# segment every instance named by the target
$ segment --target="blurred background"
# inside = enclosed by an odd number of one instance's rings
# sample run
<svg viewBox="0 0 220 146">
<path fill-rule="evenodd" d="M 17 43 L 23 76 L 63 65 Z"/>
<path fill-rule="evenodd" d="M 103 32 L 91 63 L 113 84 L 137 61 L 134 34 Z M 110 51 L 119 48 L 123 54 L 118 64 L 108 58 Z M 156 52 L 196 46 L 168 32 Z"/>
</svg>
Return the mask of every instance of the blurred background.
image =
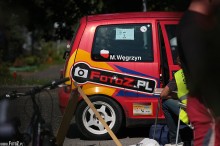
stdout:
<svg viewBox="0 0 220 146">
<path fill-rule="evenodd" d="M 59 65 L 58 68 L 64 64 L 63 54 L 66 49 L 67 44 L 70 43 L 76 27 L 77 23 L 82 16 L 106 13 L 132 12 L 145 11 L 185 11 L 189 3 L 189 0 L 5 0 L 0 1 L 0 85 L 11 84 L 34 84 L 38 83 L 41 84 L 44 80 L 26 80 L 22 79 L 22 75 L 27 75 L 34 72 L 40 71 L 55 65 Z"/>
</svg>

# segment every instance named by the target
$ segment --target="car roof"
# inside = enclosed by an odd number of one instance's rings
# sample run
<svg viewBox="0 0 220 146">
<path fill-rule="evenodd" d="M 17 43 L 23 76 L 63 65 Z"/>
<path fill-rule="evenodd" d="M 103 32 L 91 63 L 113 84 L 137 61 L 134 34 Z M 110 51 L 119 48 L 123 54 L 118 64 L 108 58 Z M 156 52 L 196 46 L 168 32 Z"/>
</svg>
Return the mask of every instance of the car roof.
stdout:
<svg viewBox="0 0 220 146">
<path fill-rule="evenodd" d="M 87 21 L 95 21 L 104 20 L 117 19 L 121 19 L 138 18 L 153 18 L 158 19 L 175 18 L 179 18 L 181 17 L 183 13 L 181 12 L 128 12 L 126 13 L 117 13 L 107 14 L 103 14 L 91 15 L 87 16 Z"/>
</svg>

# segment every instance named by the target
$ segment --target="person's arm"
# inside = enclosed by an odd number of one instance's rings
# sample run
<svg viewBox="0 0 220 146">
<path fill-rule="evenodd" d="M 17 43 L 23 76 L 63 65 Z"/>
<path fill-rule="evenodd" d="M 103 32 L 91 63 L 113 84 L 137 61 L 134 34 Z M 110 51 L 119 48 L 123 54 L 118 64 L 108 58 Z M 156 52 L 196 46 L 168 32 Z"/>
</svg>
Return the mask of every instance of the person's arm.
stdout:
<svg viewBox="0 0 220 146">
<path fill-rule="evenodd" d="M 160 96 L 162 99 L 177 98 L 177 95 L 174 91 L 178 90 L 177 89 L 176 82 L 174 78 L 165 86 L 165 87 L 162 91 L 160 95 Z"/>
<path fill-rule="evenodd" d="M 172 98 L 170 94 L 172 93 L 170 92 L 172 92 L 168 86 L 165 86 L 165 87 L 162 91 L 160 95 L 161 98 L 163 99 L 167 99 Z"/>
</svg>

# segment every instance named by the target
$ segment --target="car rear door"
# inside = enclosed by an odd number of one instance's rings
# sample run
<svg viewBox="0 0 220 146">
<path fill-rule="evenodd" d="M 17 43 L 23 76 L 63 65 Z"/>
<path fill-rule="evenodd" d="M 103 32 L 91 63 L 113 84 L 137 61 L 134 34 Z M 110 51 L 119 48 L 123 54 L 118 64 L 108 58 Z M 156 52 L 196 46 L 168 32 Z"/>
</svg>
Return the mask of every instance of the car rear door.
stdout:
<svg viewBox="0 0 220 146">
<path fill-rule="evenodd" d="M 88 48 L 88 52 L 91 52 L 92 56 L 88 62 L 93 65 L 103 69 L 101 70 L 106 70 L 102 64 L 105 63 L 113 69 L 107 69 L 114 74 L 114 79 L 123 79 L 123 85 L 118 85 L 111 83 L 110 87 L 115 87 L 122 90 L 116 95 L 121 95 L 125 97 L 129 97 L 136 98 L 140 96 L 144 97 L 153 95 L 153 91 L 157 84 L 157 80 L 159 77 L 158 62 L 156 52 L 155 54 L 156 49 L 155 32 L 154 34 L 155 29 L 154 25 L 155 21 L 151 20 L 147 20 L 143 18 L 129 19 L 105 21 L 94 22 L 90 30 L 94 31 L 93 45 L 88 42 L 86 47 L 80 47 L 83 48 Z M 109 86 L 106 82 L 101 84 L 105 86 Z M 101 41 L 104 39 L 106 41 Z M 100 34 L 104 34 L 103 36 Z"/>
<path fill-rule="evenodd" d="M 162 74 L 166 76 L 165 79 L 165 84 L 169 83 L 168 82 L 168 79 L 172 79 L 175 72 L 180 69 L 179 65 L 177 63 L 176 59 L 178 55 L 178 51 L 177 36 L 176 34 L 177 30 L 178 20 L 173 20 L 175 21 L 163 21 L 159 22 L 160 31 L 161 35 L 161 39 L 163 39 L 163 42 L 161 42 L 161 51 L 166 53 L 162 53 L 161 55 L 162 60 L 162 64 L 164 64 L 163 69 L 165 69 L 164 74 Z M 166 69 L 167 71 L 167 76 L 166 73 Z"/>
</svg>

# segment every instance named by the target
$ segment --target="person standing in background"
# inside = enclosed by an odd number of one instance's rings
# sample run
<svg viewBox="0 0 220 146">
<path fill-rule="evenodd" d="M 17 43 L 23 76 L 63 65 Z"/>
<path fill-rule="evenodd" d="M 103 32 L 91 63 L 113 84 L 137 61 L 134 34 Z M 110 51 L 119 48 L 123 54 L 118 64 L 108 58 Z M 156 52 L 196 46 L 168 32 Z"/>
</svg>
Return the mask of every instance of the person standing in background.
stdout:
<svg viewBox="0 0 220 146">
<path fill-rule="evenodd" d="M 220 17 L 219 12 L 220 0 L 191 0 L 188 10 L 184 13 L 180 21 L 178 28 L 177 38 L 178 44 L 178 50 L 181 62 L 182 67 L 186 80 L 187 87 L 189 91 L 187 105 L 187 112 L 189 119 L 192 124 L 194 128 L 194 146 L 219 146 L 220 144 L 220 110 L 219 106 L 220 100 L 220 34 Z"/>
</svg>

